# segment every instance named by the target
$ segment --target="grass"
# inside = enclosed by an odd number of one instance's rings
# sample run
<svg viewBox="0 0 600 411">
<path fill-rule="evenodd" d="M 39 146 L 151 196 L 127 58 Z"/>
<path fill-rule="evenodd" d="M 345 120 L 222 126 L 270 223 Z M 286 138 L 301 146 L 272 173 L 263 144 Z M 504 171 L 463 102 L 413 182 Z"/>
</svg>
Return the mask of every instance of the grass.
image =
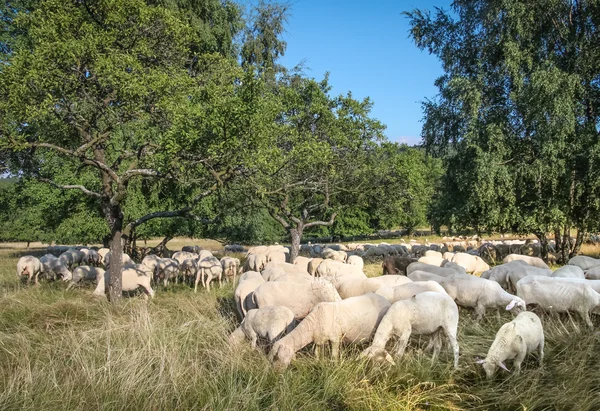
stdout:
<svg viewBox="0 0 600 411">
<path fill-rule="evenodd" d="M 489 382 L 475 360 L 485 355 L 499 327 L 511 318 L 507 313 L 490 313 L 482 324 L 475 322 L 468 311 L 462 309 L 459 329 L 460 369 L 452 370 L 450 352 L 444 351 L 437 363 L 432 365 L 429 354 L 421 352 L 427 342 L 414 337 L 404 358 L 396 366 L 368 364 L 358 358 L 361 347 L 345 347 L 339 362 L 326 359 L 315 360 L 310 348 L 300 353 L 287 371 L 277 374 L 262 353 L 252 350 L 248 343 L 234 349 L 227 345 L 227 337 L 236 325 L 232 285 L 196 293 L 182 285 L 165 291 L 158 287 L 155 299 L 147 302 L 140 298 L 128 298 L 118 308 L 93 295 L 91 287 L 67 291 L 62 283 L 42 283 L 38 288 L 19 285 L 15 273 L 16 261 L 26 250 L 1 248 L 0 256 L 0 409 L 70 410 L 195 409 L 218 410 L 296 410 L 405 410 L 568 409 L 589 410 L 600 409 L 600 352 L 598 335 L 585 329 L 580 320 L 562 316 L 541 315 L 546 335 L 546 357 L 544 367 L 540 369 L 534 356 L 527 359 L 519 376 L 500 372 Z M 367 264 L 368 275 L 381 273 L 381 264 Z"/>
</svg>

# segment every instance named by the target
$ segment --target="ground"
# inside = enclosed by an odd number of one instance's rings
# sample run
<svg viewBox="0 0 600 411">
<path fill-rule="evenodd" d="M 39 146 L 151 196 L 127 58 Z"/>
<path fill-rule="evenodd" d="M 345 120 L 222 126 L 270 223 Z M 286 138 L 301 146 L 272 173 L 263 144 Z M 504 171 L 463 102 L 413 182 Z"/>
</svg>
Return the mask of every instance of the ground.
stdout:
<svg viewBox="0 0 600 411">
<path fill-rule="evenodd" d="M 528 357 L 519 376 L 500 371 L 492 381 L 486 380 L 482 368 L 474 362 L 485 355 L 499 327 L 512 318 L 508 313 L 490 313 L 482 323 L 475 322 L 468 310 L 461 310 L 458 339 L 461 351 L 460 368 L 453 371 L 451 352 L 445 348 L 437 363 L 431 364 L 429 354 L 421 351 L 427 341 L 414 338 L 404 358 L 395 366 L 370 364 L 358 359 L 360 347 L 346 347 L 339 362 L 327 359 L 315 360 L 310 347 L 300 353 L 287 371 L 281 374 L 274 371 L 265 356 L 246 344 L 233 348 L 228 347 L 227 337 L 236 325 L 232 284 L 197 293 L 183 285 L 164 290 L 158 286 L 155 299 L 147 302 L 140 297 L 127 298 L 120 307 L 113 307 L 102 298 L 94 297 L 90 286 L 66 292 L 64 283 L 45 283 L 30 287 L 20 284 L 16 277 L 16 263 L 21 254 L 42 254 L 42 249 L 26 250 L 22 244 L 2 244 L 0 250 L 0 409 L 5 410 L 174 409 L 262 409 L 292 410 L 377 409 L 404 410 L 427 409 L 568 409 L 587 410 L 600 409 L 600 342 L 595 330 L 589 331 L 577 317 L 541 315 L 546 335 L 545 366 L 539 369 L 535 356 Z M 366 269 L 370 276 L 381 274 L 381 264 L 368 264 Z M 588 248 L 588 253 L 597 255 L 597 250 Z"/>
</svg>

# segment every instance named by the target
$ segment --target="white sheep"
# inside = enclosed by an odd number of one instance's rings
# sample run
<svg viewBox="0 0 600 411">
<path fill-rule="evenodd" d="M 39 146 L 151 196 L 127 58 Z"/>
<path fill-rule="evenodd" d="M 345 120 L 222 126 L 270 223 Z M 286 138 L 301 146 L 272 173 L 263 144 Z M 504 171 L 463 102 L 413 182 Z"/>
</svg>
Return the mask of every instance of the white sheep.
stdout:
<svg viewBox="0 0 600 411">
<path fill-rule="evenodd" d="M 124 253 L 122 255 L 122 261 L 123 267 L 125 267 L 129 265 L 134 265 L 135 263 L 128 254 Z M 108 270 L 110 267 L 111 252 L 108 252 L 104 257 L 103 261 L 104 263 L 105 268 Z"/>
<path fill-rule="evenodd" d="M 256 348 L 258 338 L 266 339 L 271 344 L 278 340 L 282 334 L 291 332 L 295 325 L 294 313 L 289 308 L 282 306 L 270 306 L 262 308 L 249 310 L 238 328 L 232 332 L 229 338 L 230 344 L 235 344 L 247 337 L 251 342 L 252 348 Z"/>
<path fill-rule="evenodd" d="M 335 279 L 333 282 L 340 296 L 344 299 L 369 293 L 373 293 L 379 289 L 382 285 L 391 286 L 391 287 L 413 282 L 408 277 L 400 275 L 387 275 L 371 278 L 357 278 L 348 276 Z"/>
<path fill-rule="evenodd" d="M 508 285 L 507 289 L 511 292 L 516 292 L 516 287 L 519 281 L 528 276 L 536 276 L 549 277 L 553 274 L 552 270 L 529 265 L 522 265 L 520 266 L 513 266 L 511 270 L 507 276 L 507 281 Z"/>
<path fill-rule="evenodd" d="M 265 282 L 263 278 L 259 272 L 251 271 L 243 273 L 240 277 L 239 282 L 235 290 L 234 295 L 236 306 L 240 319 L 244 318 L 248 310 L 252 308 L 256 308 L 252 298 L 252 294 L 259 286 Z"/>
<path fill-rule="evenodd" d="M 223 269 L 219 260 L 216 257 L 212 256 L 204 259 L 198 262 L 198 268 L 196 276 L 194 292 L 197 292 L 197 288 L 200 281 L 202 281 L 202 285 L 210 292 L 210 282 L 214 279 L 218 279 L 220 289 L 222 286 L 222 277 Z"/>
<path fill-rule="evenodd" d="M 167 287 L 169 280 L 174 279 L 176 284 L 178 283 L 178 279 L 180 271 L 179 267 L 179 263 L 177 260 L 170 258 L 160 258 L 155 265 L 153 273 L 154 280 L 157 282 L 162 281 L 164 286 Z"/>
<path fill-rule="evenodd" d="M 283 263 L 271 262 L 267 264 L 262 272 L 263 278 L 267 281 L 273 281 L 278 277 L 287 274 L 299 274 L 297 275 L 309 274 L 303 270 L 301 266 L 296 265 L 288 263 Z"/>
<path fill-rule="evenodd" d="M 444 333 L 453 351 L 454 357 L 454 368 L 458 368 L 459 350 L 457 339 L 457 333 L 459 314 L 457 304 L 445 293 L 427 291 L 416 295 L 411 298 L 395 302 L 389 309 L 379 324 L 372 343 L 361 355 L 370 358 L 385 358 L 393 362 L 385 349 L 387 343 L 392 336 L 399 336 L 396 345 L 396 356 L 402 358 L 411 334 L 431 336 L 431 344 L 434 348 L 432 362 L 436 359 L 441 349 L 441 341 L 437 335 L 440 331 Z"/>
<path fill-rule="evenodd" d="M 545 269 L 549 269 L 548 265 L 540 258 L 538 257 L 527 256 L 518 254 L 510 254 L 504 258 L 502 262 L 507 263 L 516 260 L 521 260 L 532 266 Z"/>
<path fill-rule="evenodd" d="M 421 257 L 416 261 L 418 262 L 434 266 L 441 266 L 444 260 L 441 256 L 441 253 L 437 253 L 440 254 L 439 257 L 436 255 L 426 255 L 422 257 Z"/>
<path fill-rule="evenodd" d="M 499 283 L 504 289 L 508 289 L 508 277 L 509 273 L 515 269 L 515 266 L 529 266 L 526 262 L 522 260 L 515 260 L 508 263 L 498 265 L 483 273 L 482 273 L 481 277 Z"/>
<path fill-rule="evenodd" d="M 105 260 L 104 262 L 105 257 L 110 251 L 110 249 L 108 248 L 100 248 L 98 251 L 98 253 L 100 257 L 100 263 L 105 265 Z"/>
<path fill-rule="evenodd" d="M 33 256 L 23 256 L 18 260 L 17 267 L 17 276 L 20 280 L 26 276 L 28 285 L 34 277 L 35 283 L 38 284 L 38 279 L 39 275 L 42 270 L 42 265 L 39 259 Z"/>
<path fill-rule="evenodd" d="M 343 263 L 343 262 L 331 260 L 323 260 L 318 266 L 316 271 L 316 275 L 325 278 L 332 278 L 344 276 L 352 276 L 356 278 L 366 278 L 366 276 L 358 266 Z"/>
<path fill-rule="evenodd" d="M 195 253 L 186 251 L 180 251 L 174 253 L 171 258 L 177 261 L 179 266 L 184 261 L 188 259 L 198 259 L 199 255 Z"/>
<path fill-rule="evenodd" d="M 321 258 L 312 258 L 308 264 L 307 266 L 307 270 L 311 276 L 316 276 L 318 267 L 324 260 Z"/>
<path fill-rule="evenodd" d="M 294 313 L 295 318 L 299 320 L 305 317 L 315 305 L 321 302 L 329 302 L 340 301 L 341 297 L 331 283 L 322 279 L 317 279 L 311 284 L 306 284 L 286 282 L 266 282 L 262 284 L 254 291 L 252 299 L 255 305 L 259 308 L 270 306 L 285 306 L 291 309 Z"/>
<path fill-rule="evenodd" d="M 433 265 L 420 262 L 414 262 L 409 264 L 406 270 L 408 276 L 414 271 L 424 271 L 432 273 L 437 275 L 444 276 L 449 276 L 457 274 L 466 274 L 463 268 L 458 269 L 454 266 L 447 266 L 440 267 Z"/>
<path fill-rule="evenodd" d="M 280 250 L 273 250 L 275 251 L 270 251 L 266 254 L 267 260 L 268 263 L 272 262 L 277 263 L 286 263 L 287 258 L 288 254 Z"/>
<path fill-rule="evenodd" d="M 156 266 L 161 259 L 159 256 L 152 254 L 148 254 L 150 255 L 145 256 L 143 260 L 142 259 L 142 264 L 149 268 L 153 273 Z"/>
<path fill-rule="evenodd" d="M 542 366 L 544 354 L 544 334 L 542 325 L 538 316 L 534 313 L 525 311 L 520 313 L 517 317 L 510 322 L 503 325 L 498 331 L 485 359 L 477 361 L 483 365 L 487 378 L 491 378 L 499 367 L 507 371 L 509 371 L 503 361 L 514 359 L 513 365 L 516 374 L 520 373 L 521 365 L 526 356 L 536 350 L 538 351 L 538 355 L 539 365 Z"/>
<path fill-rule="evenodd" d="M 551 278 L 567 278 L 584 279 L 586 278 L 584 272 L 580 267 L 573 265 L 565 265 L 552 273 Z"/>
<path fill-rule="evenodd" d="M 233 284 L 235 284 L 237 273 L 240 267 L 240 261 L 238 258 L 228 257 L 224 257 L 220 259 L 222 267 L 224 276 L 227 281 L 231 280 Z"/>
<path fill-rule="evenodd" d="M 596 259 L 588 256 L 579 255 L 571 258 L 567 264 L 577 266 L 581 268 L 582 270 L 587 271 L 595 267 L 600 266 L 600 259 Z"/>
<path fill-rule="evenodd" d="M 284 368 L 288 366 L 296 352 L 312 342 L 316 345 L 315 351 L 318 357 L 321 347 L 330 341 L 332 348 L 332 357 L 337 358 L 339 354 L 339 347 L 342 342 L 351 343 L 358 343 L 370 340 L 375 332 L 381 320 L 391 305 L 383 296 L 371 293 L 365 295 L 354 297 L 342 301 L 319 303 L 295 329 L 274 344 L 269 356 L 280 367 Z"/>
<path fill-rule="evenodd" d="M 155 293 L 150 284 L 150 277 L 144 272 L 135 267 L 128 267 L 122 270 L 122 291 L 127 292 L 134 291 L 141 287 L 145 293 L 146 299 L 148 295 L 153 298 Z M 103 295 L 108 291 L 110 282 L 110 272 L 106 271 L 103 276 L 103 279 L 98 279 L 98 284 L 93 294 L 96 295 Z"/>
<path fill-rule="evenodd" d="M 584 320 L 589 327 L 593 327 L 590 317 L 590 313 L 600 306 L 600 294 L 593 289 L 590 285 L 583 281 L 574 281 L 571 279 L 553 278 L 537 276 L 530 276 L 522 279 L 517 285 L 517 295 L 523 299 L 528 304 L 533 304 L 538 306 L 543 309 L 558 312 L 577 312 Z"/>
<path fill-rule="evenodd" d="M 384 285 L 377 289 L 376 293 L 385 297 L 392 304 L 398 301 L 411 298 L 417 294 L 428 291 L 432 291 L 446 294 L 446 292 L 440 284 L 434 281 L 416 281 L 393 287 Z"/>
<path fill-rule="evenodd" d="M 54 279 L 60 276 L 64 281 L 68 281 L 72 278 L 72 274 L 68 267 L 68 266 L 64 259 L 58 258 L 51 254 L 47 254 L 39 258 L 42 266 L 41 273 L 44 273 L 45 275 Z"/>
<path fill-rule="evenodd" d="M 346 262 L 347 264 L 356 266 L 362 271 L 364 267 L 364 261 L 361 256 L 355 255 L 350 255 L 349 257 L 348 255 Z"/>
<path fill-rule="evenodd" d="M 246 260 L 244 263 L 244 271 L 255 271 L 259 272 L 263 270 L 265 265 L 267 264 L 267 258 L 266 254 L 261 253 L 255 254 L 249 252 Z"/>
<path fill-rule="evenodd" d="M 450 261 L 457 264 L 465 269 L 467 273 L 471 273 L 474 275 L 480 275 L 484 272 L 490 269 L 490 267 L 481 257 L 462 252 L 457 252 Z"/>
<path fill-rule="evenodd" d="M 307 272 L 308 272 L 308 265 L 311 261 L 311 258 L 306 257 L 302 256 L 297 256 L 293 263 L 295 265 L 299 267 L 303 270 Z"/>
<path fill-rule="evenodd" d="M 67 287 L 67 291 L 78 284 L 83 281 L 92 281 L 96 283 L 104 278 L 105 272 L 104 268 L 89 266 L 79 266 L 74 269 L 72 273 L 72 278 Z"/>
</svg>

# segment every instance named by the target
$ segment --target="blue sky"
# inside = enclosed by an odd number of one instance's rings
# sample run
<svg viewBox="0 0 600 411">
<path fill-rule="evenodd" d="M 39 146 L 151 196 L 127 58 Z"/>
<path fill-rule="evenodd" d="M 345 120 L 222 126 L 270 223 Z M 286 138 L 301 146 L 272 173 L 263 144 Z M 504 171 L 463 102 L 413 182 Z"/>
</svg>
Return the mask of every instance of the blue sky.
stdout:
<svg viewBox="0 0 600 411">
<path fill-rule="evenodd" d="M 426 51 L 421 52 L 408 37 L 408 20 L 400 12 L 417 8 L 432 10 L 436 6 L 449 10 L 450 0 L 401 1 L 385 0 L 361 1 L 357 0 L 292 0 L 291 14 L 284 37 L 288 44 L 286 53 L 280 62 L 287 67 L 292 67 L 304 60 L 309 69 L 306 74 L 321 80 L 325 72 L 329 71 L 333 94 L 344 94 L 351 90 L 355 98 L 371 97 L 374 103 L 373 116 L 387 125 L 386 133 L 389 139 L 411 145 L 420 143 L 422 111 L 420 102 L 426 98 L 435 96 L 436 92 L 433 81 L 442 74 L 440 62 Z"/>
</svg>

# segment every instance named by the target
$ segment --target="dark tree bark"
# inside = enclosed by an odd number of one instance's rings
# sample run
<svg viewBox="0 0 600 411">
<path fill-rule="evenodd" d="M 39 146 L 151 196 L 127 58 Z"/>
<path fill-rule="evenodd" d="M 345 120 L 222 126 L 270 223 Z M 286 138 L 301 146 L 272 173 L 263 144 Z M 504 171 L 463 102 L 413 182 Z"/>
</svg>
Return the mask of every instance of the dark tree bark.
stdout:
<svg viewBox="0 0 600 411">
<path fill-rule="evenodd" d="M 103 211 L 108 225 L 111 231 L 111 236 L 110 251 L 111 253 L 109 270 L 110 278 L 108 293 L 108 297 L 111 302 L 116 303 L 122 298 L 122 273 L 123 265 L 122 261 L 123 251 L 122 240 L 123 214 L 120 205 L 111 205 L 110 200 L 104 200 L 102 204 Z"/>
<path fill-rule="evenodd" d="M 296 227 L 289 228 L 289 232 L 291 240 L 290 263 L 294 263 L 295 259 L 298 257 L 299 253 L 301 240 L 304 228 L 304 224 L 301 222 L 296 225 Z"/>
<path fill-rule="evenodd" d="M 540 242 L 541 252 L 541 257 L 547 264 L 548 260 L 548 239 L 546 233 L 538 232 L 536 235 Z"/>
</svg>

